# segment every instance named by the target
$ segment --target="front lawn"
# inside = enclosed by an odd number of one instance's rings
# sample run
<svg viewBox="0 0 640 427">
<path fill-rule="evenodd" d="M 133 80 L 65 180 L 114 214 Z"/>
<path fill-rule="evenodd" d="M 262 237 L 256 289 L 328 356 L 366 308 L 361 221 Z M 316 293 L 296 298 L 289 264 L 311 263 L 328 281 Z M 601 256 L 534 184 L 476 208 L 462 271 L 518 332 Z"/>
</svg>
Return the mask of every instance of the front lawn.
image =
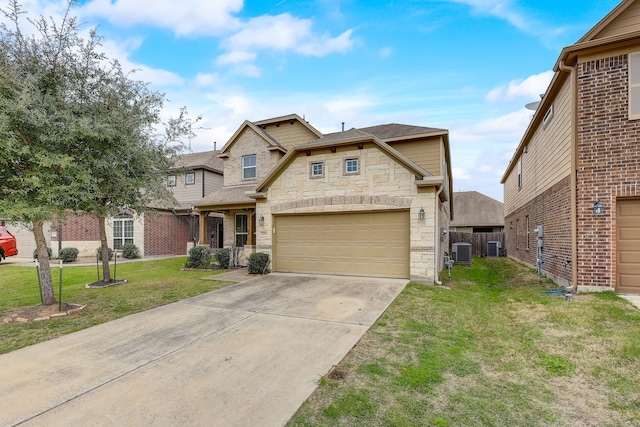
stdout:
<svg viewBox="0 0 640 427">
<path fill-rule="evenodd" d="M 629 303 L 612 293 L 576 295 L 572 302 L 545 290 L 555 286 L 547 280 L 541 282 L 533 270 L 505 258 L 499 259 L 473 259 L 473 267 L 455 266 L 447 289 L 411 283 L 359 343 L 331 373 L 321 379 L 317 390 L 290 421 L 289 426 L 606 426 L 636 425 L 640 419 L 640 312 Z"/>
<path fill-rule="evenodd" d="M 99 289 L 85 289 L 85 284 L 95 282 L 97 278 L 96 266 L 63 266 L 63 302 L 86 305 L 81 314 L 43 321 L 24 323 L 0 323 L 0 354 L 4 353 L 128 315 L 180 300 L 227 286 L 230 282 L 200 279 L 216 274 L 210 271 L 180 271 L 185 263 L 185 258 L 168 258 L 168 259 L 117 264 L 117 279 L 127 279 L 128 283 Z M 36 271 L 34 267 L 25 267 L 2 265 L 0 269 L 0 321 L 7 311 L 20 307 L 38 305 L 40 301 Z M 56 298 L 58 298 L 59 268 L 51 268 Z"/>
</svg>

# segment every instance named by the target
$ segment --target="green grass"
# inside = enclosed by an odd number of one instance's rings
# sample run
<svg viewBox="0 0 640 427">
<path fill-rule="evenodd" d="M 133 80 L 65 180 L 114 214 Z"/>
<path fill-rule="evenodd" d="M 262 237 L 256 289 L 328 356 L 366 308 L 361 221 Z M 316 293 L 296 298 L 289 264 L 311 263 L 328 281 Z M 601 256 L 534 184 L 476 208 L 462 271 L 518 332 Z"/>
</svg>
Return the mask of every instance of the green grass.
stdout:
<svg viewBox="0 0 640 427">
<path fill-rule="evenodd" d="M 185 258 L 170 258 L 162 260 L 144 261 L 119 264 L 117 270 L 117 279 L 127 279 L 128 283 L 99 289 L 85 289 L 85 284 L 95 282 L 97 278 L 96 266 L 63 266 L 62 294 L 64 302 L 87 305 L 81 314 L 40 322 L 0 324 L 0 354 L 4 353 L 128 315 L 180 300 L 229 285 L 229 282 L 200 279 L 216 274 L 210 271 L 180 271 L 185 263 Z M 39 305 L 40 301 L 36 271 L 34 267 L 24 267 L 1 265 L 0 270 L 2 277 L 0 284 L 0 318 L 10 310 L 21 307 Z M 59 268 L 51 268 L 56 297 L 58 300 L 59 278 Z"/>
<path fill-rule="evenodd" d="M 573 302 L 545 291 L 556 287 L 551 281 L 539 279 L 534 271 L 509 259 L 474 259 L 472 267 L 454 266 L 448 288 L 411 283 L 338 366 L 344 379 L 322 378 L 316 391 L 289 422 L 288 426 L 515 426 L 634 425 L 640 417 L 640 311 L 613 293 L 575 295 Z"/>
</svg>

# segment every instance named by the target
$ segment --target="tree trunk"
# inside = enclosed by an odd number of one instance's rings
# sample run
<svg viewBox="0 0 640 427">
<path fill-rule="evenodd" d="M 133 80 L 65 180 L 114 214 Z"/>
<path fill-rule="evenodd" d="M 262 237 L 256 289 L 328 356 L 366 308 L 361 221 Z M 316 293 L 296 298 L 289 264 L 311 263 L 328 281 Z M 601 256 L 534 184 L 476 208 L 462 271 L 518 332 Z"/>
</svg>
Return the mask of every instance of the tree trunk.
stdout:
<svg viewBox="0 0 640 427">
<path fill-rule="evenodd" d="M 32 223 L 37 249 L 37 253 L 40 266 L 39 272 L 44 305 L 52 305 L 56 303 L 53 288 L 47 244 L 43 229 L 43 221 L 33 221 Z"/>
<path fill-rule="evenodd" d="M 103 272 L 103 282 L 108 283 L 112 282 L 111 281 L 109 263 L 109 251 L 107 238 L 106 233 L 106 219 L 103 215 L 98 217 L 99 223 L 99 228 L 101 244 L 101 257 Z"/>
</svg>

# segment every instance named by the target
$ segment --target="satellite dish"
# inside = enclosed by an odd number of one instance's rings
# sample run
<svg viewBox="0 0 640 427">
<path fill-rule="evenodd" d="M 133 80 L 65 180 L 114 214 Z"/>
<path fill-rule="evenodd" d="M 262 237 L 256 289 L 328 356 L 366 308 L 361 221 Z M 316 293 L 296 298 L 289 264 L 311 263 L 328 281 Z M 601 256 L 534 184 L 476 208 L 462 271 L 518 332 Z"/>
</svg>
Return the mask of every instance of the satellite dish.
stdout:
<svg viewBox="0 0 640 427">
<path fill-rule="evenodd" d="M 534 102 L 526 103 L 525 108 L 529 110 L 536 111 L 538 108 L 541 102 L 542 101 L 536 101 Z"/>
</svg>

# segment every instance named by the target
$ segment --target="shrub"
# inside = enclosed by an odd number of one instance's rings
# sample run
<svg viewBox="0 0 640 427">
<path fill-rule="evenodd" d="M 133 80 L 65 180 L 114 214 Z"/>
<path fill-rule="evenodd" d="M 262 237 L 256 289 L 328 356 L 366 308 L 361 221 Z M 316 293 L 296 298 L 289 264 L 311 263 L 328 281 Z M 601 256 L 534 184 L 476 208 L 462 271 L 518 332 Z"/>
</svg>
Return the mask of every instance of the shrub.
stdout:
<svg viewBox="0 0 640 427">
<path fill-rule="evenodd" d="M 190 249 L 189 252 L 187 264 L 187 267 L 192 268 L 206 268 L 210 267 L 211 261 L 211 253 L 209 248 L 205 246 L 197 246 Z"/>
<path fill-rule="evenodd" d="M 132 243 L 127 243 L 123 245 L 122 250 L 122 256 L 125 258 L 130 259 L 134 259 L 139 257 L 139 251 L 136 245 Z"/>
<path fill-rule="evenodd" d="M 51 260 L 52 256 L 52 250 L 51 248 L 47 248 L 48 256 Z M 33 253 L 33 259 L 38 259 L 38 255 L 37 250 L 36 248 Z"/>
<path fill-rule="evenodd" d="M 102 249 L 100 246 L 96 251 L 98 259 L 101 260 L 102 258 Z M 113 250 L 110 248 L 108 248 L 108 259 L 111 260 L 113 259 Z"/>
<path fill-rule="evenodd" d="M 76 248 L 69 247 L 71 248 L 62 248 L 59 253 L 59 257 L 61 258 L 64 263 L 75 262 L 80 251 Z"/>
<path fill-rule="evenodd" d="M 214 255 L 221 269 L 228 269 L 230 264 L 231 255 L 231 251 L 230 248 L 221 248 L 216 251 Z"/>
<path fill-rule="evenodd" d="M 248 258 L 247 262 L 248 274 L 263 274 L 267 268 L 268 264 L 269 264 L 270 260 L 269 254 L 265 253 L 252 253 Z"/>
</svg>

